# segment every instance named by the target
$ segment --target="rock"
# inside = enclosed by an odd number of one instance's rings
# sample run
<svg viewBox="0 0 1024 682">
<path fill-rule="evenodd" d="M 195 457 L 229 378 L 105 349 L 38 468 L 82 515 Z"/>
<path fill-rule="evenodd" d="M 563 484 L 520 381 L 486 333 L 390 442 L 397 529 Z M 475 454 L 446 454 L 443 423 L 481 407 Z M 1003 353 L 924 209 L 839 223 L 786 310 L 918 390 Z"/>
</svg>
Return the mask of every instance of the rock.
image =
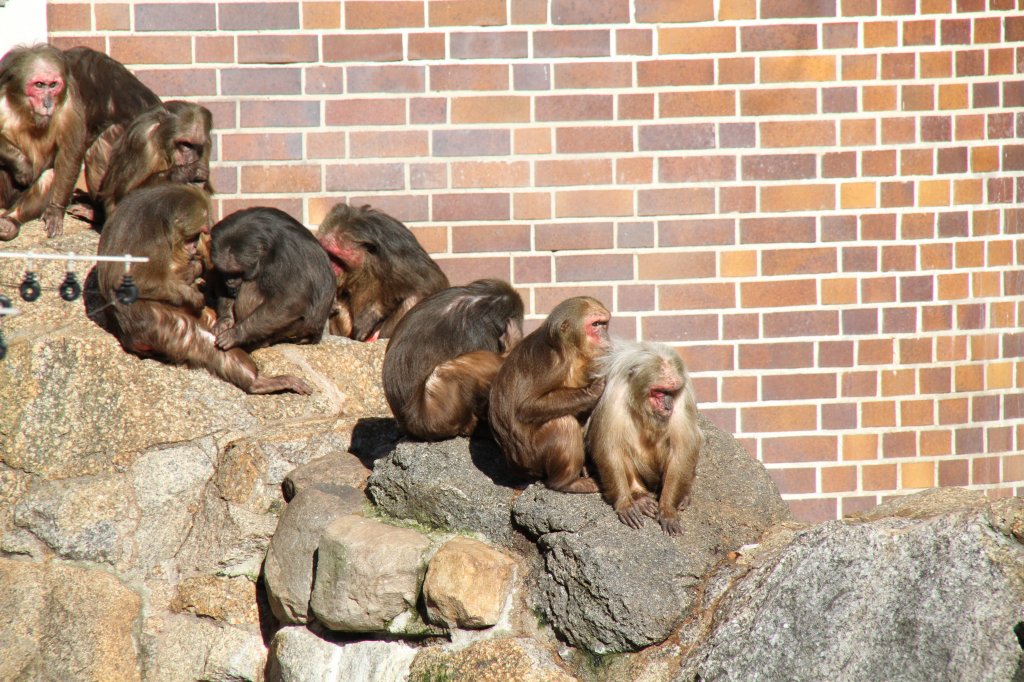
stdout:
<svg viewBox="0 0 1024 682">
<path fill-rule="evenodd" d="M 429 538 L 413 530 L 386 525 L 378 521 L 355 516 L 345 516 L 332 521 L 324 531 L 319 544 L 315 578 L 309 607 L 317 619 L 331 630 L 347 632 L 405 632 L 417 621 L 416 605 L 431 543 Z"/>
<path fill-rule="evenodd" d="M 738 577 L 719 603 L 711 630 L 700 639 L 676 678 L 677 682 L 703 680 L 849 679 L 954 680 L 1011 680 L 1024 674 L 1020 624 L 1024 618 L 1024 549 L 1017 538 L 1008 537 L 1000 527 L 1009 518 L 1024 522 L 1024 500 L 1014 499 L 979 508 L 959 493 L 946 494 L 947 510 L 944 514 L 935 493 L 926 493 L 887 507 L 894 517 L 872 513 L 870 522 L 834 521 L 799 532 L 791 543 L 767 549 L 747 574 Z"/>
<path fill-rule="evenodd" d="M 135 568 L 145 575 L 158 566 L 171 572 L 176 556 L 190 530 L 204 494 L 204 489 L 214 474 L 216 448 L 213 439 L 206 438 L 192 443 L 150 449 L 140 455 L 128 471 L 141 516 L 137 532 Z"/>
<path fill-rule="evenodd" d="M 400 642 L 369 641 L 344 644 L 336 644 L 324 639 L 303 627 L 285 627 L 276 633 L 270 646 L 268 681 L 273 682 L 306 682 L 312 680 L 320 682 L 402 682 L 409 679 L 409 669 L 417 650 Z"/>
<path fill-rule="evenodd" d="M 412 679 L 433 680 L 471 680 L 475 682 L 506 682 L 512 680 L 519 682 L 573 682 L 579 679 L 558 665 L 550 653 L 533 640 L 517 638 L 504 638 L 478 642 L 458 651 L 436 648 L 422 650 L 415 660 L 410 671 Z"/>
<path fill-rule="evenodd" d="M 263 682 L 267 651 L 258 632 L 229 626 L 209 620 L 181 615 L 147 621 L 144 637 L 150 654 L 147 667 L 146 681 L 200 680 L 204 682 Z"/>
<path fill-rule="evenodd" d="M 259 625 L 256 586 L 250 579 L 241 576 L 232 578 L 213 576 L 197 576 L 182 580 L 177 587 L 177 595 L 170 606 L 173 611 L 188 613 L 209 618 L 231 625 L 245 624 Z"/>
<path fill-rule="evenodd" d="M 15 506 L 15 524 L 30 531 L 60 556 L 66 558 L 112 564 L 128 557 L 132 550 L 132 541 L 138 520 L 130 485 L 123 477 L 110 475 L 42 482 L 28 491 Z"/>
<path fill-rule="evenodd" d="M 729 436 L 702 417 L 701 424 L 704 438 L 691 505 L 679 515 L 684 534 L 677 540 L 667 536 L 653 520 L 639 531 L 623 525 L 599 495 L 566 495 L 533 484 L 516 500 L 513 509 L 514 522 L 536 539 L 543 555 L 545 570 L 539 582 L 542 608 L 557 632 L 572 644 L 596 653 L 630 652 L 665 640 L 694 601 L 698 581 L 730 551 L 757 540 L 768 527 L 791 516 L 765 469 Z"/>
<path fill-rule="evenodd" d="M 82 680 L 113 679 L 129 681 L 142 679 L 135 634 L 141 626 L 141 598 L 110 573 L 54 563 L 45 564 L 0 558 L 0 609 L 6 616 L 5 626 L 0 629 L 0 679 L 43 679 Z"/>
<path fill-rule="evenodd" d="M 498 621 L 512 588 L 516 563 L 505 555 L 481 542 L 465 537 L 455 537 L 443 545 L 430 560 L 423 586 L 424 601 L 428 618 L 433 622 L 451 628 L 483 628 L 495 625 Z"/>
<path fill-rule="evenodd" d="M 271 540 L 264 564 L 264 578 L 270 605 L 275 617 L 282 623 L 306 623 L 309 618 L 309 603 L 314 574 L 315 554 L 324 530 L 331 522 L 343 516 L 359 512 L 365 501 L 364 493 L 345 485 L 336 491 L 327 491 L 317 488 L 308 488 L 299 493 L 288 505 L 281 517 Z"/>
<path fill-rule="evenodd" d="M 897 497 L 864 512 L 851 516 L 850 520 L 870 521 L 890 517 L 898 517 L 922 519 L 952 511 L 986 508 L 990 501 L 984 492 L 959 488 L 933 488 L 910 495 Z"/>
<path fill-rule="evenodd" d="M 367 493 L 378 508 L 396 518 L 412 519 L 438 529 L 479 533 L 491 540 L 509 546 L 513 544 L 515 534 L 510 523 L 510 507 L 515 491 L 501 484 L 512 480 L 505 470 L 501 452 L 491 440 L 458 438 L 435 443 L 401 442 L 390 455 L 377 461 L 367 483 Z"/>
<path fill-rule="evenodd" d="M 354 488 L 363 489 L 370 470 L 354 455 L 347 452 L 335 452 L 311 461 L 290 471 L 284 478 L 282 488 L 286 500 L 291 501 L 299 492 L 312 487 L 345 485 Z"/>
</svg>

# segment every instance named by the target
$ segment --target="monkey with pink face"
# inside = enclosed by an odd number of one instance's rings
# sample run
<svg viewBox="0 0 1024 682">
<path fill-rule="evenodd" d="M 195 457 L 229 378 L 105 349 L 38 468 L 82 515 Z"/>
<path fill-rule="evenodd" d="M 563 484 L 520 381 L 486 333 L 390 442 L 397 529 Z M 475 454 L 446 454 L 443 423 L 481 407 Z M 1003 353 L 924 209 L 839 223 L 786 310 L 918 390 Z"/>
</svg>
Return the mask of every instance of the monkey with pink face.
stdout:
<svg viewBox="0 0 1024 682">
<path fill-rule="evenodd" d="M 596 360 L 597 376 L 605 380 L 605 389 L 590 417 L 586 431 L 587 446 L 599 478 L 601 490 L 623 523 L 637 530 L 643 526 L 645 516 L 656 519 L 667 534 L 675 536 L 683 533 L 677 514 L 689 504 L 695 478 L 697 461 L 703 438 L 699 428 L 695 396 L 691 381 L 683 362 L 672 348 L 664 344 L 627 342 L 618 340 L 608 354 Z"/>
</svg>

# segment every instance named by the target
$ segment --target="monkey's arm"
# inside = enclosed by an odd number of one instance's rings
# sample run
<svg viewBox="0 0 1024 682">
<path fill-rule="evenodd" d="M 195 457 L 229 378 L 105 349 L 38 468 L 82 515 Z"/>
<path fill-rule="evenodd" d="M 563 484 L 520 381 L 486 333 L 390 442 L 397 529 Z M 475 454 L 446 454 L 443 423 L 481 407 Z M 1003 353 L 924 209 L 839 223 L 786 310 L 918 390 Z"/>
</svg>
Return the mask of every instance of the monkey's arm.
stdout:
<svg viewBox="0 0 1024 682">
<path fill-rule="evenodd" d="M 568 415 L 575 416 L 594 408 L 604 388 L 604 379 L 597 379 L 586 386 L 577 388 L 559 387 L 548 391 L 533 399 L 525 401 L 520 405 L 517 411 L 517 418 L 525 423 L 540 424 Z"/>
<path fill-rule="evenodd" d="M 217 335 L 217 347 L 223 350 L 228 350 L 237 346 L 242 346 L 260 341 L 283 329 L 297 319 L 298 315 L 295 311 L 296 305 L 282 305 L 280 301 L 265 301 L 256 308 L 251 314 L 240 321 L 236 320 L 234 325 L 220 331 Z"/>
<path fill-rule="evenodd" d="M 35 179 L 32 164 L 22 151 L 7 139 L 0 135 L 0 167 L 6 168 L 10 172 L 15 184 L 21 187 L 28 187 Z"/>
</svg>

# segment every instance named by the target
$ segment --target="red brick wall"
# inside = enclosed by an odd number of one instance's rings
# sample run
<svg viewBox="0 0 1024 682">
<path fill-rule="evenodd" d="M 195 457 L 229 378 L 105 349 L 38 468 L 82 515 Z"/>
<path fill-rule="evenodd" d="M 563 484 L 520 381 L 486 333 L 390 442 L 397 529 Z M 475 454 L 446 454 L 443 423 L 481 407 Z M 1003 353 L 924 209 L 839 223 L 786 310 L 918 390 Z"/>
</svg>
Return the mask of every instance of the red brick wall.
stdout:
<svg viewBox="0 0 1024 682">
<path fill-rule="evenodd" d="M 196 99 L 214 110 L 217 135 L 215 180 L 223 213 L 251 204 L 277 205 L 313 226 L 336 201 L 369 202 L 405 220 L 457 284 L 483 275 L 507 277 L 521 289 L 534 321 L 564 297 L 586 292 L 614 309 L 613 333 L 675 344 L 695 376 L 702 409 L 767 465 L 800 518 L 823 519 L 863 509 L 894 493 L 937 485 L 971 485 L 1001 496 L 1015 493 L 1024 480 L 1024 273 L 1024 143 L 1024 3 L 1019 0 L 423 0 L 243 2 L 49 2 L 51 39 L 61 46 L 88 44 L 126 63 L 162 96 Z"/>
</svg>

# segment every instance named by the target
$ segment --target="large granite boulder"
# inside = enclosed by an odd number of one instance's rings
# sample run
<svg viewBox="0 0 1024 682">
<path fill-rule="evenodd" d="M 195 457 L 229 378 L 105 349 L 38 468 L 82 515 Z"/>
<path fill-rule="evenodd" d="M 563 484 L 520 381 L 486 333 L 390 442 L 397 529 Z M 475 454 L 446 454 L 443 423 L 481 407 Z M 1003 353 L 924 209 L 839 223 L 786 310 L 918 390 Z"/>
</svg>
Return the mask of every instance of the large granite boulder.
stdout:
<svg viewBox="0 0 1024 682">
<path fill-rule="evenodd" d="M 964 495 L 961 491 L 934 491 L 880 507 L 861 519 L 830 522 L 800 530 L 790 530 L 743 557 L 740 565 L 729 567 L 714 581 L 726 589 L 712 590 L 711 598 L 720 599 L 709 620 L 711 625 L 699 638 L 674 679 L 678 682 L 745 680 L 903 679 L 908 680 L 1024 680 L 1024 500 L 1013 498 L 988 504 L 980 493 Z"/>
</svg>

